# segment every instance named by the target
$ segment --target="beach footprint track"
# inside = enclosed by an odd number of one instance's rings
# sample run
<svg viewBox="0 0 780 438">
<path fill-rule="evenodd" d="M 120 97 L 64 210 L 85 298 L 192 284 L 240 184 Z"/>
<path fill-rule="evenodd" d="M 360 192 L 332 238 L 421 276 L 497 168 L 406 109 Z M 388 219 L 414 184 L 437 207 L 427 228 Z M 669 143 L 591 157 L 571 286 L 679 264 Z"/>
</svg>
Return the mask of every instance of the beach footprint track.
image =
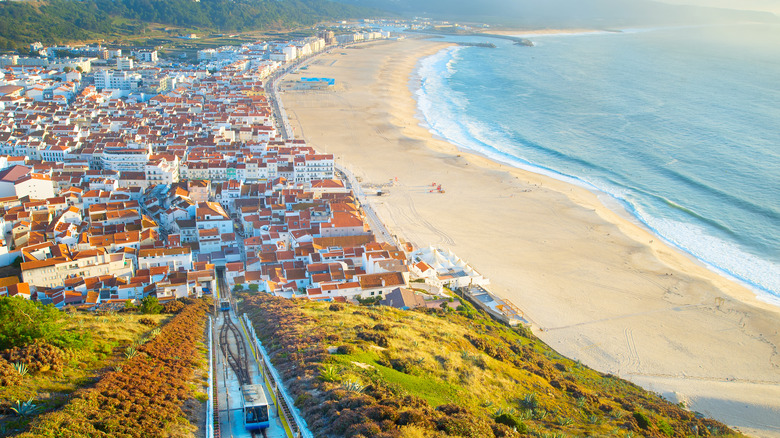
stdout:
<svg viewBox="0 0 780 438">
<path fill-rule="evenodd" d="M 441 243 L 452 246 L 456 246 L 454 239 L 449 235 L 433 225 L 420 214 L 416 208 L 411 195 L 407 194 L 404 196 L 406 197 L 410 213 L 407 217 L 411 222 L 416 222 L 422 225 L 439 237 L 439 243 Z"/>
<path fill-rule="evenodd" d="M 638 372 L 641 364 L 641 360 L 639 356 L 634 337 L 632 328 L 628 327 L 624 330 L 628 351 L 628 359 L 625 365 L 629 368 L 631 368 L 633 372 Z"/>
</svg>

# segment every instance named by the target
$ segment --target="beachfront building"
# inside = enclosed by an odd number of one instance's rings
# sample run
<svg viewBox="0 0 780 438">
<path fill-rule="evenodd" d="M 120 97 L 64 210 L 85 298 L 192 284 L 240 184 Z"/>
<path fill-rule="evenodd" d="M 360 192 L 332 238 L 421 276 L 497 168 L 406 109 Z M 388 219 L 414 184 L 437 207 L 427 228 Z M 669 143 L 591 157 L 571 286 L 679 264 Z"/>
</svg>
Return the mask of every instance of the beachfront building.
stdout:
<svg viewBox="0 0 780 438">
<path fill-rule="evenodd" d="M 409 256 L 409 268 L 412 276 L 423 279 L 430 284 L 437 286 L 464 287 L 471 285 L 488 285 L 489 281 L 451 251 L 430 246 L 413 251 Z"/>
</svg>

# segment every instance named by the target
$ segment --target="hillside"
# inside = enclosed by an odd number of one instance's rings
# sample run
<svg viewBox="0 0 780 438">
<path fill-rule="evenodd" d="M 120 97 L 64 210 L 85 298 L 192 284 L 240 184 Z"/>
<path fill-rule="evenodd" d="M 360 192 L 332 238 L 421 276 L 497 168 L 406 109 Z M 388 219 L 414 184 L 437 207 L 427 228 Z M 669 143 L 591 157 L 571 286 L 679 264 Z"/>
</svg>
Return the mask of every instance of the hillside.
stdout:
<svg viewBox="0 0 780 438">
<path fill-rule="evenodd" d="M 246 298 L 240 306 L 253 322 L 275 364 L 315 436 L 378 437 L 506 437 L 527 436 L 550 437 L 575 436 L 741 436 L 724 425 L 684 409 L 615 376 L 603 375 L 556 353 L 523 328 L 511 329 L 491 320 L 464 302 L 456 311 L 403 311 L 381 306 L 373 307 L 286 300 L 262 294 Z"/>
<path fill-rule="evenodd" d="M 146 30 L 151 22 L 191 29 L 201 29 L 219 31 L 237 31 L 293 28 L 312 25 L 324 20 L 336 20 L 373 15 L 378 12 L 371 9 L 323 0 L 286 0 L 282 2 L 274 0 L 202 0 L 198 2 L 187 0 L 48 0 L 39 3 L 27 2 L 0 2 L 0 49 L 11 49 L 23 47 L 32 42 L 50 43 L 94 39 L 113 39 L 119 36 L 140 34 Z"/>
<path fill-rule="evenodd" d="M 778 17 L 770 13 L 751 11 L 740 11 L 697 6 L 675 5 L 649 0 L 549 0 L 542 2 L 531 0 L 485 0 L 478 2 L 453 2 L 445 0 L 341 0 L 350 4 L 381 8 L 394 13 L 410 16 L 419 15 L 442 19 L 489 23 L 517 27 L 544 28 L 573 28 L 582 27 L 591 28 L 676 25 L 716 23 L 730 23 L 742 21 L 778 22 Z"/>
<path fill-rule="evenodd" d="M 157 309 L 167 313 L 160 315 L 140 314 L 134 311 L 119 313 L 68 313 L 19 298 L 0 298 L 0 436 L 57 437 L 192 436 L 196 426 L 189 424 L 203 418 L 207 369 L 206 353 L 202 346 L 207 304 L 203 301 L 193 301 L 186 305 L 176 302 Z M 146 415 L 149 410 L 155 411 L 155 416 Z"/>
</svg>

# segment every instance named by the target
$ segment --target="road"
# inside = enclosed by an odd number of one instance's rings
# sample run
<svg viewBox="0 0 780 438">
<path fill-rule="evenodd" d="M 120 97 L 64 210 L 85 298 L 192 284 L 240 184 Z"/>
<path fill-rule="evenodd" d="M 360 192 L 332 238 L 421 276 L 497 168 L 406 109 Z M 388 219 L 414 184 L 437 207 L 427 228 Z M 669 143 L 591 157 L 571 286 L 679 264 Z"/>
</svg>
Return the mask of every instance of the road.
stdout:
<svg viewBox="0 0 780 438">
<path fill-rule="evenodd" d="M 366 219 L 378 240 L 390 243 L 396 245 L 395 240 L 385 225 L 379 218 L 372 205 L 368 200 L 366 195 L 356 178 L 347 168 L 339 165 L 335 165 L 336 171 L 345 183 L 347 188 L 351 189 L 359 202 L 365 214 Z"/>
<path fill-rule="evenodd" d="M 313 55 L 286 67 L 270 76 L 266 83 L 265 89 L 267 90 L 269 100 L 277 127 L 284 139 L 293 138 L 292 131 L 287 118 L 286 112 L 279 96 L 278 83 L 289 73 L 308 63 L 318 55 Z M 352 190 L 363 209 L 366 218 L 377 239 L 377 240 L 387 242 L 395 245 L 396 243 L 392 235 L 378 216 L 361 187 L 355 176 L 346 168 L 342 166 L 335 165 L 336 170 L 348 188 Z"/>
</svg>

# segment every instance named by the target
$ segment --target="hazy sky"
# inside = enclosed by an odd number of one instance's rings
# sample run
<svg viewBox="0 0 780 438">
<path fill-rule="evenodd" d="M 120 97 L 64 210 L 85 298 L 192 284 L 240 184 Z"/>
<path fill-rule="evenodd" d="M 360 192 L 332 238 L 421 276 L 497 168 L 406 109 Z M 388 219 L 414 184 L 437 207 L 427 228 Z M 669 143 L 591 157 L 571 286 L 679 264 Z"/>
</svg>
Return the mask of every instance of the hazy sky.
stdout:
<svg viewBox="0 0 780 438">
<path fill-rule="evenodd" d="M 664 2 L 676 4 L 685 4 L 717 7 L 733 9 L 752 10 L 768 11 L 780 15 L 780 0 L 660 0 Z"/>
</svg>

